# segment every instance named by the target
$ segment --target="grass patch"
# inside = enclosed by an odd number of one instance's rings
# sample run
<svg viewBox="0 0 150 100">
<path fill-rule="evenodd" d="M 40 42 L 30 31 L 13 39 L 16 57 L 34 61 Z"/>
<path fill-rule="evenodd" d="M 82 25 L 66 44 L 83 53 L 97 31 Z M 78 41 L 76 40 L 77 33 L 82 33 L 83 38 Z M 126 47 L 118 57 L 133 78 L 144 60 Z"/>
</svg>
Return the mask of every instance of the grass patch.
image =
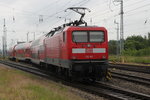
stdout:
<svg viewBox="0 0 150 100">
<path fill-rule="evenodd" d="M 139 56 L 141 57 L 134 56 L 130 56 L 118 57 L 115 55 L 110 55 L 109 58 L 110 61 L 115 62 L 120 62 L 124 61 L 126 63 L 150 63 L 150 56 Z"/>
<path fill-rule="evenodd" d="M 84 99 L 72 93 L 65 87 L 62 84 L 53 82 L 48 80 L 43 79 L 33 75 L 25 73 L 25 72 L 20 71 L 8 68 L 3 67 L 2 68 L 0 64 L 0 100 L 82 100 Z"/>
<path fill-rule="evenodd" d="M 31 91 L 29 92 L 33 92 L 31 94 L 33 98 L 31 99 L 38 100 L 36 99 L 43 100 L 50 100 L 48 99 L 55 100 L 66 100 L 66 98 L 65 97 L 60 95 L 61 94 L 55 93 L 54 92 L 49 90 L 50 89 L 45 88 L 42 86 L 30 84 L 23 89 L 25 89 Z"/>
<path fill-rule="evenodd" d="M 8 80 L 10 80 L 9 75 L 7 72 L 10 70 L 7 70 L 3 71 L 5 70 L 0 70 L 0 87 L 3 86 L 7 86 L 10 81 Z M 6 79 L 6 77 L 7 77 L 7 78 Z"/>
</svg>

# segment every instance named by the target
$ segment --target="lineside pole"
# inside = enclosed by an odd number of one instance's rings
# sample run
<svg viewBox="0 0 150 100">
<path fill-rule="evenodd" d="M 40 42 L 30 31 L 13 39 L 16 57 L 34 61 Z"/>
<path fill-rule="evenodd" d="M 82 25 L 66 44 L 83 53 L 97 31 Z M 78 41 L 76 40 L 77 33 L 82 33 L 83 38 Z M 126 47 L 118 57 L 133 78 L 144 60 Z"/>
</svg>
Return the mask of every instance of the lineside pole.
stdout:
<svg viewBox="0 0 150 100">
<path fill-rule="evenodd" d="M 124 25 L 123 21 L 124 23 L 123 18 L 124 18 L 123 15 L 124 14 L 123 9 L 123 0 L 121 0 L 121 10 L 120 15 L 121 13 L 120 18 L 120 28 L 121 42 L 121 55 L 124 49 Z"/>
<path fill-rule="evenodd" d="M 7 33 L 5 21 L 5 17 L 4 19 L 4 23 L 3 30 L 3 34 L 2 38 L 3 42 L 3 57 L 4 59 L 7 55 Z"/>
<path fill-rule="evenodd" d="M 117 43 L 116 41 L 117 48 L 117 52 L 116 53 L 119 59 L 120 52 L 118 51 L 120 51 L 119 48 L 119 24 L 120 23 L 116 22 L 116 19 L 114 22 L 117 26 L 116 31 L 117 29 Z"/>
<path fill-rule="evenodd" d="M 124 14 L 123 9 L 123 0 L 121 0 L 121 6 L 120 19 L 120 28 L 121 42 L 121 49 L 122 61 L 124 64 L 124 57 L 123 53 L 124 49 L 124 25 L 123 21 L 124 23 L 123 18 L 124 18 L 123 15 Z"/>
<path fill-rule="evenodd" d="M 114 0 L 114 2 L 120 2 L 120 52 L 121 56 L 123 56 L 124 44 L 124 18 L 123 14 L 124 16 L 123 5 L 123 0 Z M 124 62 L 124 58 L 123 57 L 122 62 Z"/>
</svg>

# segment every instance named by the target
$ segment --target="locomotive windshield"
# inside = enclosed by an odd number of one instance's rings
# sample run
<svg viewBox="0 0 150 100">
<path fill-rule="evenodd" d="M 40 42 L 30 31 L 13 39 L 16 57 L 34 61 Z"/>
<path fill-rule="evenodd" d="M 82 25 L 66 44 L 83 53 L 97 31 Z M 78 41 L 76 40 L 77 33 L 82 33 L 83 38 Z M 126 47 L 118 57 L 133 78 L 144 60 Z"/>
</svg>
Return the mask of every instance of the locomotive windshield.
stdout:
<svg viewBox="0 0 150 100">
<path fill-rule="evenodd" d="M 104 42 L 104 32 L 102 31 L 74 31 L 72 35 L 73 41 L 73 42 L 77 42 L 75 43 L 80 42 Z"/>
<path fill-rule="evenodd" d="M 73 32 L 73 41 L 76 42 L 88 42 L 88 39 L 87 32 L 81 31 L 83 32 L 79 31 L 75 31 L 77 32 Z"/>
</svg>

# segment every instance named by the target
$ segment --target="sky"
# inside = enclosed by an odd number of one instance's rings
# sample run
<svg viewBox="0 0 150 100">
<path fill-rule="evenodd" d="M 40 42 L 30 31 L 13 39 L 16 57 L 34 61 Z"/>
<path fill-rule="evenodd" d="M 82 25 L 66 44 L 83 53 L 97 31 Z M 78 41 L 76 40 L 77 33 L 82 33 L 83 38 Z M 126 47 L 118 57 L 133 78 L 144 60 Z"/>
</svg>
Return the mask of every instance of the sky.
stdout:
<svg viewBox="0 0 150 100">
<path fill-rule="evenodd" d="M 2 46 L 2 38 L 3 32 L 4 18 L 6 22 L 7 36 L 7 42 L 8 48 L 13 45 L 18 41 L 27 41 L 27 33 L 29 37 L 29 41 L 33 40 L 35 35 L 35 39 L 50 31 L 53 28 L 61 25 L 64 23 L 66 18 L 66 22 L 73 21 L 80 18 L 80 15 L 72 11 L 67 10 L 67 12 L 64 11 L 69 7 L 85 7 L 89 8 L 92 12 L 86 12 L 85 18 L 84 19 L 88 24 L 89 25 L 94 25 L 104 27 L 108 30 L 108 39 L 111 40 L 116 40 L 117 38 L 117 24 L 114 23 L 114 20 L 120 24 L 120 4 L 119 0 L 0 0 L 0 49 Z M 150 32 L 150 0 L 123 0 L 124 7 L 124 38 L 127 38 L 129 36 L 136 35 L 147 36 L 147 33 Z"/>
</svg>

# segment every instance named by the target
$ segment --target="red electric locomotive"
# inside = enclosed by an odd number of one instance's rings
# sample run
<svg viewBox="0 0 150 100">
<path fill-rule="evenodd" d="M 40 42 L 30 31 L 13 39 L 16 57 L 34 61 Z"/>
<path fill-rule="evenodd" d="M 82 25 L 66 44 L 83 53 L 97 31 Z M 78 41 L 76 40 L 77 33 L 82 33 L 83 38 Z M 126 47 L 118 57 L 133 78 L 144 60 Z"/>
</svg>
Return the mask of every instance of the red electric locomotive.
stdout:
<svg viewBox="0 0 150 100">
<path fill-rule="evenodd" d="M 51 34 L 47 35 L 48 36 L 45 40 L 45 53 L 46 55 L 44 59 L 45 59 L 45 63 L 50 64 L 57 66 L 58 70 L 61 73 L 68 73 L 70 76 L 83 79 L 87 78 L 88 79 L 93 79 L 93 80 L 102 78 L 106 75 L 107 71 L 108 63 L 107 65 L 108 55 L 108 48 L 107 31 L 106 29 L 102 27 L 78 26 L 70 26 L 55 32 L 54 35 L 51 36 Z"/>
<path fill-rule="evenodd" d="M 31 50 L 32 54 L 31 54 L 33 62 L 42 65 L 46 65 L 47 67 L 51 67 L 55 69 L 55 71 L 64 75 L 81 79 L 93 79 L 91 80 L 101 79 L 105 77 L 107 73 L 108 63 L 108 47 L 107 30 L 103 27 L 91 26 L 87 26 L 87 23 L 83 21 L 84 13 L 79 12 L 79 8 L 80 10 L 84 10 L 87 8 L 83 8 L 74 7 L 70 8 L 68 8 L 75 11 L 81 14 L 82 15 L 79 21 L 75 21 L 70 23 L 65 24 L 62 26 L 58 27 L 51 31 L 43 37 L 38 39 L 33 42 L 31 46 Z M 85 24 L 85 26 L 78 26 L 82 24 Z"/>
</svg>

